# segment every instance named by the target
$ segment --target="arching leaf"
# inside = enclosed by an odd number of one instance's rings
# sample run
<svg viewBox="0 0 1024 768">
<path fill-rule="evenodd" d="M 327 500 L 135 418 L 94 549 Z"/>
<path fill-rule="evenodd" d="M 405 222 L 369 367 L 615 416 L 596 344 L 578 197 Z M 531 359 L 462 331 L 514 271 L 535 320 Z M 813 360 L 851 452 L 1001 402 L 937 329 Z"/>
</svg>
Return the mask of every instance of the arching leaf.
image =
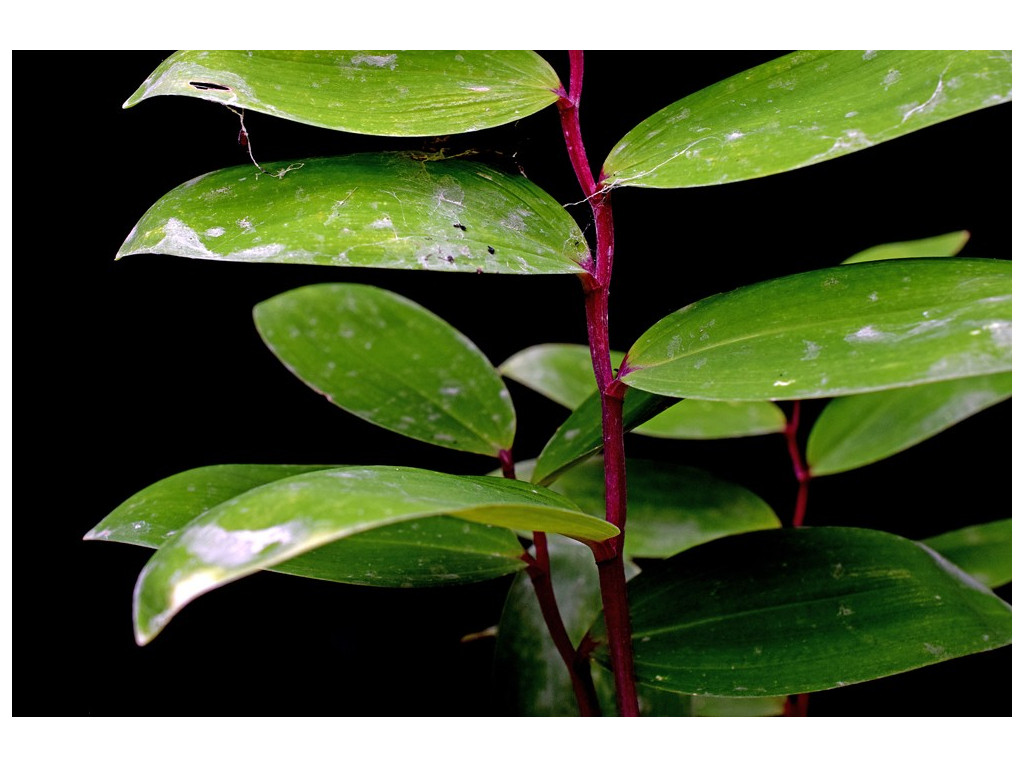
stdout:
<svg viewBox="0 0 1024 768">
<path fill-rule="evenodd" d="M 266 570 L 343 583 L 391 587 L 445 585 L 479 581 L 501 576 L 525 568 L 522 547 L 514 533 L 505 528 L 493 527 L 447 517 L 436 517 L 389 525 L 329 543 L 271 567 Z M 192 469 L 164 479 L 135 494 L 110 513 L 84 537 L 88 540 L 116 541 L 157 549 L 201 514 L 248 491 L 274 481 L 328 468 L 319 466 L 270 465 L 221 465 Z"/>
<path fill-rule="evenodd" d="M 404 467 L 345 467 L 308 473 L 267 483 L 222 503 L 198 517 L 165 542 L 145 566 L 136 585 L 134 606 L 136 638 L 141 645 L 150 641 L 183 606 L 201 594 L 262 569 L 266 569 L 321 546 L 352 535 L 391 524 L 446 515 L 478 523 L 561 534 L 587 541 L 601 541 L 617 534 L 618 528 L 579 511 L 567 499 L 537 486 L 501 478 L 457 476 Z"/>
<path fill-rule="evenodd" d="M 716 400 L 775 400 L 831 397 L 1011 370 L 1011 263 L 988 259 L 908 259 L 841 266 L 774 279 L 701 300 L 666 317 L 643 335 L 628 353 L 622 380 L 629 386 L 669 396 Z"/>
<path fill-rule="evenodd" d="M 472 342 L 440 318 L 408 299 L 372 286 L 349 284 L 325 284 L 301 287 L 263 302 L 254 309 L 255 324 L 268 347 L 297 377 L 338 406 L 370 422 L 409 437 L 445 447 L 492 456 L 512 447 L 516 418 L 509 394 L 493 366 Z"/>
<path fill-rule="evenodd" d="M 611 151 L 603 166 L 604 185 L 666 188 L 714 185 L 767 176 L 836 158 L 975 110 L 1011 100 L 1012 55 L 1010 51 L 802 51 L 776 59 L 715 84 L 666 107 L 634 128 Z"/>
<path fill-rule="evenodd" d="M 477 130 L 519 120 L 555 102 L 560 81 L 550 65 L 533 51 L 221 51 L 178 51 L 161 64 L 125 103 L 127 108 L 155 95 L 178 95 L 196 97 L 312 125 L 355 133 L 391 136 L 436 136 Z"/>
<path fill-rule="evenodd" d="M 407 153 L 368 154 L 264 164 L 265 174 L 250 165 L 215 171 L 182 184 L 155 203 L 132 230 L 116 257 L 148 253 L 227 261 L 285 263 L 516 274 L 580 273 L 588 249 L 578 226 L 560 204 L 524 177 L 505 174 L 481 164 L 458 159 L 430 161 Z"/>
</svg>

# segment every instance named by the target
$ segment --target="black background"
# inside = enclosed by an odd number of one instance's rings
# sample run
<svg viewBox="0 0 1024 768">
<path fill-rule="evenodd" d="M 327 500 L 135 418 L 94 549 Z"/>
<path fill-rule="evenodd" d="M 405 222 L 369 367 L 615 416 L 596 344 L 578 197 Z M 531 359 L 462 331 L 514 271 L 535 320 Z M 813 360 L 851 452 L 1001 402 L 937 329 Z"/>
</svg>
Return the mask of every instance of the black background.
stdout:
<svg viewBox="0 0 1024 768">
<path fill-rule="evenodd" d="M 136 648 L 131 631 L 131 590 L 150 550 L 80 539 L 83 534 L 125 498 L 162 477 L 193 467 L 222 463 L 400 463 L 454 472 L 487 472 L 493 463 L 405 440 L 347 415 L 302 385 L 262 346 L 250 319 L 253 304 L 289 289 L 314 282 L 347 281 L 377 284 L 420 302 L 470 336 L 495 364 L 533 343 L 585 341 L 581 291 L 571 275 L 529 278 L 200 261 L 145 255 L 115 263 L 112 257 L 140 215 L 161 195 L 195 175 L 249 161 L 237 141 L 238 119 L 220 105 L 186 98 L 157 98 L 124 112 L 120 105 L 170 51 L 16 54 L 14 260 L 18 292 L 20 462 L 13 526 L 16 602 L 15 715 L 478 715 L 504 712 L 489 691 L 490 640 L 462 645 L 458 638 L 497 623 L 508 579 L 459 589 L 401 591 L 342 586 L 262 573 L 216 591 L 191 604 L 149 647 Z M 694 190 L 623 190 L 615 194 L 617 257 L 612 299 L 612 344 L 621 350 L 668 312 L 709 294 L 783 274 L 829 266 L 870 245 L 967 229 L 973 233 L 964 256 L 1010 258 L 1010 106 L 1003 104 L 825 164 L 761 180 Z M 1009 403 L 1003 403 L 884 463 L 812 483 L 808 523 L 875 527 L 915 539 L 1009 515 Z M 641 120 L 680 97 L 783 52 L 588 52 L 582 110 L 583 133 L 595 169 L 616 141 Z M 1009 715 L 1010 653 L 1004 649 L 812 697 L 812 715 Z M 629 453 L 698 465 L 754 489 L 786 519 L 795 491 L 783 440 L 773 436 L 698 444 L 629 438 Z M 518 162 L 531 179 L 566 204 L 582 197 L 565 154 L 555 109 L 550 108 L 510 126 L 450 138 L 447 149 L 482 148 L 494 164 Z M 314 128 L 250 113 L 246 121 L 258 161 L 270 161 L 380 149 L 432 149 L 425 139 L 377 139 Z M 520 424 L 516 457 L 535 456 L 566 412 L 512 383 Z M 73 73 L 61 99 L 43 94 L 48 75 Z M 543 53 L 567 83 L 565 53 Z M 586 228 L 588 209 L 582 205 L 568 208 Z M 821 406 L 807 404 L 806 425 Z"/>
</svg>

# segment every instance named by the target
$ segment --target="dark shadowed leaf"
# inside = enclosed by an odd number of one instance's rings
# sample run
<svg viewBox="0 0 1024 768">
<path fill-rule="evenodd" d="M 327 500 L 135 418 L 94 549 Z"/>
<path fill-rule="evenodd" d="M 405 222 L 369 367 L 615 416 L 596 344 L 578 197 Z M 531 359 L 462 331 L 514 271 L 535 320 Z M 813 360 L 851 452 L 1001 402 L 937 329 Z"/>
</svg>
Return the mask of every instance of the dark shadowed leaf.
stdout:
<svg viewBox="0 0 1024 768">
<path fill-rule="evenodd" d="M 518 538 L 509 530 L 446 517 L 436 517 L 398 523 L 335 541 L 278 564 L 267 570 L 344 583 L 394 587 L 466 583 L 498 577 L 525 568 Z M 157 548 L 201 514 L 249 490 L 274 481 L 328 468 L 319 466 L 268 465 L 223 465 L 192 469 L 164 479 L 131 496 L 84 537 L 89 540 L 107 540 Z"/>
<path fill-rule="evenodd" d="M 954 256 L 960 252 L 969 239 L 969 232 L 962 230 L 933 237 L 909 241 L 889 243 L 872 247 L 858 253 L 846 259 L 841 263 L 848 264 L 879 260 L 907 258 L 937 258 Z"/>
<path fill-rule="evenodd" d="M 392 136 L 435 136 L 472 131 L 512 122 L 540 110 L 556 101 L 559 79 L 548 63 L 532 51 L 179 51 L 164 61 L 123 105 L 127 108 L 156 95 L 179 95 L 200 98 L 316 126 L 357 133 Z"/>
<path fill-rule="evenodd" d="M 721 480 L 699 469 L 665 463 L 637 459 L 627 461 L 629 521 L 625 545 L 625 555 L 635 558 L 665 558 L 711 540 L 733 534 L 780 527 L 780 522 L 771 509 L 763 500 L 743 487 Z M 604 463 L 597 459 L 585 462 L 561 474 L 549 487 L 569 498 L 584 511 L 603 519 L 605 515 Z"/>
<path fill-rule="evenodd" d="M 629 386 L 669 396 L 716 400 L 777 400 L 831 397 L 1011 370 L 1011 262 L 991 259 L 907 259 L 840 266 L 770 280 L 698 301 L 664 318 L 641 337 L 628 354 L 622 379 Z"/>
<path fill-rule="evenodd" d="M 812 475 L 819 476 L 846 471 L 884 459 L 910 447 L 1011 396 L 1011 373 L 935 382 L 916 386 L 838 398 L 828 403 L 815 423 L 807 442 L 807 459 Z"/>
<path fill-rule="evenodd" d="M 767 176 L 836 158 L 975 110 L 1011 100 L 1012 55 L 1010 51 L 917 51 L 801 51 L 777 59 L 715 84 L 666 107 L 634 128 L 613 148 L 603 166 L 604 185 L 669 188 L 713 185 Z"/>
<path fill-rule="evenodd" d="M 199 595 L 257 571 L 277 565 L 325 544 L 390 524 L 447 515 L 472 522 L 562 534 L 583 540 L 603 540 L 617 534 L 617 528 L 578 511 L 567 499 L 537 486 L 501 478 L 463 477 L 404 467 L 343 467 L 288 477 L 262 485 L 211 508 L 167 539 L 141 572 L 135 591 L 135 622 L 137 642 L 147 644 L 182 607 Z"/>
<path fill-rule="evenodd" d="M 182 184 L 157 201 L 142 217 L 118 252 L 117 258 L 145 252 L 223 261 L 264 262 L 516 274 L 583 273 L 579 262 L 587 257 L 587 246 L 578 226 L 560 204 L 521 175 L 509 175 L 477 163 L 457 159 L 430 161 L 409 153 L 372 153 L 264 164 L 265 174 L 250 165 L 212 172 Z"/>
<path fill-rule="evenodd" d="M 954 563 L 961 569 L 986 586 L 994 588 L 1010 583 L 1012 576 L 1012 520 L 1006 519 L 964 528 L 925 539 L 922 543 L 933 549 Z"/>
<path fill-rule="evenodd" d="M 1011 637 L 1011 610 L 1007 604 L 926 546 L 878 531 L 848 528 L 807 528 L 757 532 L 716 540 L 648 568 L 629 585 L 637 680 L 645 685 L 677 692 L 739 697 L 778 695 L 828 689 L 868 680 L 1007 645 Z M 599 640 L 604 637 L 603 620 L 596 621 L 593 632 Z"/>
<path fill-rule="evenodd" d="M 474 344 L 445 321 L 404 297 L 372 286 L 351 284 L 320 284 L 295 289 L 258 304 L 253 312 L 257 328 L 268 347 L 295 375 L 334 404 L 370 422 L 415 439 L 450 448 L 492 456 L 512 447 L 516 418 L 509 394 L 493 366 Z"/>
</svg>

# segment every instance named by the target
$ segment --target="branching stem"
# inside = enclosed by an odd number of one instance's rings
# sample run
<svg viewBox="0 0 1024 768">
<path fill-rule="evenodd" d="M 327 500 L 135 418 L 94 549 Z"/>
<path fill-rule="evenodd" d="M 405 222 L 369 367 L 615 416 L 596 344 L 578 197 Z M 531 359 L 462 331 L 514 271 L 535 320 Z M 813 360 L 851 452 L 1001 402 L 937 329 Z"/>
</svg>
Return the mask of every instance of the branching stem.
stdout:
<svg viewBox="0 0 1024 768">
<path fill-rule="evenodd" d="M 588 335 L 595 377 L 601 394 L 605 476 L 606 519 L 621 530 L 616 538 L 593 547 L 598 567 L 608 638 L 610 659 L 616 686 L 616 700 L 620 716 L 635 716 L 639 714 L 634 673 L 631 635 L 623 556 L 626 515 L 626 473 L 622 417 L 624 386 L 616 379 L 611 365 L 608 314 L 608 302 L 614 250 L 614 233 L 612 211 L 607 192 L 600 190 L 588 162 L 579 121 L 579 106 L 583 74 L 583 51 L 570 51 L 570 89 L 559 93 L 558 109 L 569 156 L 582 189 L 592 208 L 596 231 L 595 259 L 586 265 L 588 271 L 583 277 Z"/>
</svg>

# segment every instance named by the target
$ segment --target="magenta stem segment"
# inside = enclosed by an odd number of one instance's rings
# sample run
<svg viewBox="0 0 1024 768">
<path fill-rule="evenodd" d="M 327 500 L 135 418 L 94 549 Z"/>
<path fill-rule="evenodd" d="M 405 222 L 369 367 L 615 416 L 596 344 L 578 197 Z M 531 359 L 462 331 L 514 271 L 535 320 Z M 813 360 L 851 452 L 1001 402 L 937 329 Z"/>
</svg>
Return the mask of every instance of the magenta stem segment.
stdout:
<svg viewBox="0 0 1024 768">
<path fill-rule="evenodd" d="M 624 386 L 615 376 L 611 365 L 608 314 L 608 303 L 614 251 L 614 226 L 608 191 L 600 188 L 588 162 L 579 121 L 579 107 L 583 74 L 583 51 L 570 51 L 570 87 L 568 93 L 560 89 L 558 105 L 563 133 L 571 162 L 581 187 L 592 209 L 596 231 L 596 253 L 594 259 L 584 264 L 588 272 L 582 276 L 589 343 L 596 381 L 601 394 L 605 476 L 606 519 L 620 528 L 620 534 L 611 540 L 592 546 L 598 567 L 611 664 L 616 686 L 616 699 L 619 715 L 637 716 L 639 711 L 634 674 L 632 642 L 623 556 L 626 516 L 626 472 L 622 417 Z"/>
<path fill-rule="evenodd" d="M 524 552 L 522 558 L 527 564 L 527 572 L 530 577 L 546 626 L 559 654 L 565 663 L 579 708 L 582 716 L 599 716 L 601 712 L 590 669 L 589 653 L 574 648 L 566 630 L 551 583 L 550 562 L 546 534 L 535 530 L 533 534 L 534 539 L 535 557 Z M 501 449 L 498 454 L 504 478 L 516 479 L 515 465 L 510 449 Z"/>
<path fill-rule="evenodd" d="M 797 440 L 800 416 L 800 401 L 794 401 L 791 414 L 786 426 L 784 433 L 796 480 L 798 484 L 797 494 L 792 521 L 792 527 L 801 527 L 805 517 L 807 505 L 808 487 L 811 477 L 810 473 Z"/>
<path fill-rule="evenodd" d="M 797 438 L 799 426 L 801 405 L 800 401 L 793 401 L 792 408 L 784 433 L 795 476 L 798 486 L 791 527 L 801 527 L 804 521 L 807 507 L 808 487 L 811 476 Z M 809 702 L 809 693 L 788 696 L 783 715 L 788 717 L 807 717 Z"/>
</svg>

